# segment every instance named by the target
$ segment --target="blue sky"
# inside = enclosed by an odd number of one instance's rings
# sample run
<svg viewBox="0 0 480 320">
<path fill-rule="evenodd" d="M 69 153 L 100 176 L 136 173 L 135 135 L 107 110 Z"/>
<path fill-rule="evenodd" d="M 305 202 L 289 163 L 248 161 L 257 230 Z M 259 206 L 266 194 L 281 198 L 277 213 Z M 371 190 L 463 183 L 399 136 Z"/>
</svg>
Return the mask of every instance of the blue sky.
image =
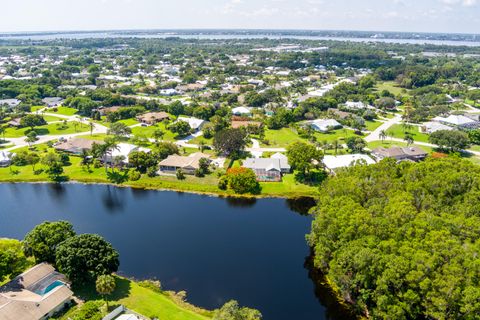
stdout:
<svg viewBox="0 0 480 320">
<path fill-rule="evenodd" d="M 172 0 L 166 1 L 160 0 L 2 0 L 1 7 L 0 32 L 19 31 L 74 30 L 122 29 L 174 28 L 242 28 L 368 30 L 480 33 L 480 0 L 333 0 Z"/>
</svg>

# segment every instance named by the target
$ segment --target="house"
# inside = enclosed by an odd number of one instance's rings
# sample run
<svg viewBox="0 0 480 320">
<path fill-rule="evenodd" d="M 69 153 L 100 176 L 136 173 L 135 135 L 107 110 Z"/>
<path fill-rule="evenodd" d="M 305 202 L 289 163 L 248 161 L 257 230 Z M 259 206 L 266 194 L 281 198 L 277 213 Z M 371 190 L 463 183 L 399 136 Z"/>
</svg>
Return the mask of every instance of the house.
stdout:
<svg viewBox="0 0 480 320">
<path fill-rule="evenodd" d="M 119 106 L 113 106 L 111 107 L 100 107 L 98 110 L 101 116 L 104 116 L 117 111 L 121 109 L 121 107 Z"/>
<path fill-rule="evenodd" d="M 150 112 L 137 116 L 138 117 L 136 119 L 140 122 L 145 124 L 152 125 L 159 122 L 170 119 L 170 117 L 168 113 L 164 112 Z"/>
<path fill-rule="evenodd" d="M 252 126 L 261 127 L 262 125 L 262 123 L 257 121 L 242 121 L 232 120 L 231 125 L 231 127 L 236 129 L 236 128 Z"/>
<path fill-rule="evenodd" d="M 165 96 L 172 96 L 180 94 L 180 92 L 175 89 L 171 88 L 167 89 L 164 89 L 160 90 L 160 95 Z"/>
<path fill-rule="evenodd" d="M 348 109 L 357 110 L 370 109 L 374 109 L 373 107 L 369 105 L 362 102 L 358 102 L 348 101 L 345 103 L 345 107 Z"/>
<path fill-rule="evenodd" d="M 289 165 L 287 157 L 280 154 L 276 154 L 270 158 L 248 158 L 243 162 L 243 167 L 251 169 L 254 171 L 258 181 L 269 182 L 278 182 L 282 181 L 282 175 L 290 172 L 291 166 Z"/>
<path fill-rule="evenodd" d="M 202 129 L 206 122 L 204 120 L 195 118 L 193 117 L 179 117 L 178 116 L 177 121 L 183 121 L 188 123 L 193 130 L 198 131 Z"/>
<path fill-rule="evenodd" d="M 50 108 L 54 107 L 58 107 L 59 106 L 63 103 L 64 99 L 60 97 L 47 97 L 43 99 L 42 100 L 42 101 L 46 106 Z"/>
<path fill-rule="evenodd" d="M 372 155 L 379 160 L 386 158 L 393 158 L 399 161 L 409 160 L 417 162 L 425 159 L 428 154 L 422 148 L 410 146 L 412 147 L 393 147 L 388 149 L 381 147 L 377 148 L 372 151 Z"/>
<path fill-rule="evenodd" d="M 329 108 L 327 111 L 327 113 L 338 119 L 343 120 L 344 120 L 352 116 L 352 113 L 347 112 L 332 108 Z"/>
<path fill-rule="evenodd" d="M 349 167 L 358 163 L 365 163 L 368 165 L 376 163 L 372 158 L 367 155 L 361 154 L 349 154 L 347 155 L 339 155 L 337 156 L 325 155 L 323 161 L 326 169 L 332 172 L 339 168 Z"/>
<path fill-rule="evenodd" d="M 190 84 L 180 85 L 176 87 L 176 90 L 182 92 L 200 91 L 204 89 L 205 89 L 206 85 L 201 83 L 194 83 Z"/>
<path fill-rule="evenodd" d="M 15 118 L 13 119 L 8 122 L 7 123 L 8 126 L 13 127 L 19 127 L 23 126 L 21 124 L 21 118 Z"/>
<path fill-rule="evenodd" d="M 10 109 L 17 107 L 21 102 L 20 100 L 16 99 L 0 99 L 0 107 L 3 106 L 4 106 Z"/>
<path fill-rule="evenodd" d="M 453 130 L 453 128 L 439 122 L 425 122 L 420 128 L 421 132 L 425 133 L 430 134 L 437 131 L 444 130 Z"/>
<path fill-rule="evenodd" d="M 432 120 L 439 122 L 443 124 L 452 126 L 464 129 L 475 129 L 480 127 L 480 122 L 474 120 L 462 115 L 451 115 L 446 118 L 442 117 L 436 117 Z"/>
<path fill-rule="evenodd" d="M 232 109 L 232 113 L 233 115 L 242 116 L 247 116 L 251 114 L 251 108 L 243 107 L 237 107 Z"/>
<path fill-rule="evenodd" d="M 341 128 L 342 126 L 340 123 L 333 119 L 318 119 L 313 121 L 312 122 L 311 120 L 310 125 L 314 130 L 322 132 L 328 132 L 329 130 Z"/>
<path fill-rule="evenodd" d="M 43 263 L 33 267 L 15 278 L 4 286 L 0 287 L 0 319 L 5 320 L 41 320 L 48 319 L 71 303 L 73 294 L 68 285 L 65 276 L 57 272 L 50 264 Z"/>
<path fill-rule="evenodd" d="M 7 151 L 0 151 L 0 167 L 7 167 L 11 164 L 11 160 L 13 156 L 14 155 Z"/>
<path fill-rule="evenodd" d="M 94 144 L 102 144 L 105 142 L 99 141 L 80 138 L 72 138 L 68 140 L 60 143 L 54 146 L 54 148 L 58 151 L 70 153 L 77 155 L 81 155 L 82 154 L 84 150 L 88 151 L 92 150 Z"/>
<path fill-rule="evenodd" d="M 161 173 L 169 173 L 174 174 L 177 170 L 181 170 L 187 174 L 195 174 L 195 171 L 200 168 L 199 163 L 200 163 L 200 159 L 204 158 L 210 160 L 210 155 L 206 154 L 200 152 L 189 155 L 190 156 L 171 155 L 159 163 Z"/>
</svg>

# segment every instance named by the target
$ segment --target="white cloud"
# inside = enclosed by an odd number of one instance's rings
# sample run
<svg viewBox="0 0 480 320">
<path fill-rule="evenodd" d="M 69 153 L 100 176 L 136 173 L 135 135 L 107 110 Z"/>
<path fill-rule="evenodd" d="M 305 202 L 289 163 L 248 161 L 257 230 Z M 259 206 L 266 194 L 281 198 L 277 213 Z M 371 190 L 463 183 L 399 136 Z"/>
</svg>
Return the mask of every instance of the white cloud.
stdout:
<svg viewBox="0 0 480 320">
<path fill-rule="evenodd" d="M 470 7 L 474 6 L 478 4 L 478 0 L 440 0 L 443 4 L 450 5 L 459 5 L 465 7 Z"/>
</svg>

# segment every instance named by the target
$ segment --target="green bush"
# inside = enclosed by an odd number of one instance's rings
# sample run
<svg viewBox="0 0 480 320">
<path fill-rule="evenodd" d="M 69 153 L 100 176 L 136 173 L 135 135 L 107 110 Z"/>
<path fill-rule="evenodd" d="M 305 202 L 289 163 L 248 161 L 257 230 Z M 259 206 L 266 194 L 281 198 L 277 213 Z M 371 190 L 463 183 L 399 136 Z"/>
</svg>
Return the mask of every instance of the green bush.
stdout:
<svg viewBox="0 0 480 320">
<path fill-rule="evenodd" d="M 225 176 L 220 177 L 219 181 L 218 182 L 218 188 L 221 190 L 226 190 L 228 186 L 228 180 L 227 176 L 223 175 Z"/>
<path fill-rule="evenodd" d="M 135 170 L 130 170 L 128 174 L 128 177 L 130 181 L 138 181 L 141 177 L 141 173 L 139 171 Z"/>
</svg>

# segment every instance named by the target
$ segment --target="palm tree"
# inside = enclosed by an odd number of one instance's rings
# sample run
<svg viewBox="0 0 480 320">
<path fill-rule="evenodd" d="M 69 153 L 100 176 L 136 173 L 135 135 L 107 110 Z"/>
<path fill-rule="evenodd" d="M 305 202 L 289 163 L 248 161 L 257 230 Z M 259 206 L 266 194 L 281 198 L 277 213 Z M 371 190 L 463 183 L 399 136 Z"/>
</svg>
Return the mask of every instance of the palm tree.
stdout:
<svg viewBox="0 0 480 320">
<path fill-rule="evenodd" d="M 413 138 L 410 134 L 406 134 L 404 138 L 404 142 L 405 141 L 407 142 L 407 146 L 409 146 L 413 144 L 414 143 L 414 139 Z"/>
<path fill-rule="evenodd" d="M 387 136 L 387 134 L 385 130 L 381 130 L 379 134 L 379 136 L 382 142 L 383 143 Z"/>
<path fill-rule="evenodd" d="M 95 126 L 94 122 L 90 121 L 89 123 L 90 129 L 90 133 L 91 137 L 93 135 L 93 131 L 95 127 Z"/>
<path fill-rule="evenodd" d="M 5 138 L 6 128 L 4 126 L 0 126 L 0 134 L 2 135 L 2 139 L 5 143 Z"/>
<path fill-rule="evenodd" d="M 161 140 L 162 140 L 165 134 L 165 132 L 161 129 L 155 129 L 152 135 L 152 136 L 155 140 L 157 143 Z"/>
<path fill-rule="evenodd" d="M 108 309 L 108 300 L 106 299 L 106 295 L 110 295 L 115 289 L 116 286 L 115 279 L 112 275 L 101 275 L 97 277 L 96 284 L 96 291 L 101 295 L 102 295 L 105 301 L 107 306 L 107 311 Z"/>
<path fill-rule="evenodd" d="M 332 144 L 333 144 L 334 152 L 336 153 L 334 153 L 336 157 L 338 151 L 339 145 L 339 141 L 335 139 Z"/>
</svg>

